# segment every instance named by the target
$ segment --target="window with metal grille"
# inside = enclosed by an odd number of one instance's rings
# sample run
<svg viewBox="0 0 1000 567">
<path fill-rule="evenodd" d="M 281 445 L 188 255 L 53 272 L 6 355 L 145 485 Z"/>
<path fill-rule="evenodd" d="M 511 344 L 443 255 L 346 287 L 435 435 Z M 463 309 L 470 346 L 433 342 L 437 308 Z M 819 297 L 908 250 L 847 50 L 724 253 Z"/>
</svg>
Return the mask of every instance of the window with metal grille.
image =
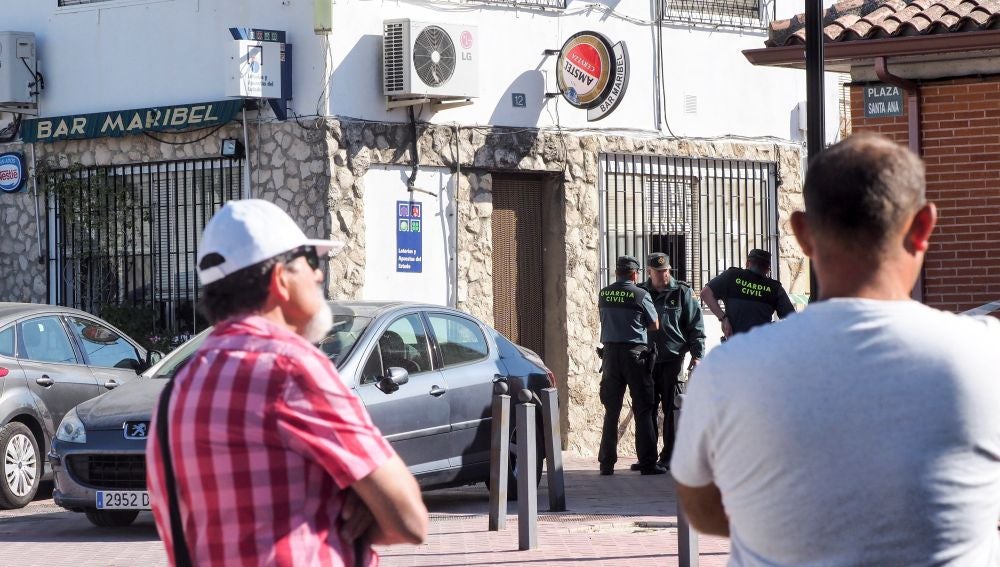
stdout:
<svg viewBox="0 0 1000 567">
<path fill-rule="evenodd" d="M 664 22 L 674 22 L 690 24 L 717 26 L 742 29 L 756 29 L 765 30 L 774 19 L 775 11 L 775 0 L 663 0 L 661 15 Z"/>
<path fill-rule="evenodd" d="M 613 267 L 618 256 L 628 254 L 642 260 L 651 252 L 663 252 L 670 256 L 674 277 L 700 289 L 714 276 L 732 266 L 742 266 L 748 251 L 754 247 L 772 250 L 774 261 L 773 277 L 780 277 L 777 267 L 777 249 L 776 164 L 761 162 L 615 154 L 601 154 L 600 215 L 602 234 L 602 280 L 609 283 L 614 280 Z"/>
<path fill-rule="evenodd" d="M 243 162 L 238 160 L 208 159 L 50 171 L 42 181 L 50 195 L 47 201 L 47 245 L 49 302 L 69 306 L 100 315 L 104 307 L 124 305 L 147 309 L 155 315 L 155 327 L 148 329 L 148 333 L 193 334 L 204 324 L 196 310 L 199 288 L 195 266 L 198 240 L 207 221 L 226 201 L 240 198 Z"/>
</svg>

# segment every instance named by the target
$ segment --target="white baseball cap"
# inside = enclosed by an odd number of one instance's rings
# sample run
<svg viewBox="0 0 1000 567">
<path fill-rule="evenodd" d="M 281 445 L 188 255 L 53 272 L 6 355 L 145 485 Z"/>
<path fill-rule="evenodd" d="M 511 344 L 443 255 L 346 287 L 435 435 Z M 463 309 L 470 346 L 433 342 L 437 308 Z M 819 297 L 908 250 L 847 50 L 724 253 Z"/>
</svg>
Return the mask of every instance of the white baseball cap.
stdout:
<svg viewBox="0 0 1000 567">
<path fill-rule="evenodd" d="M 228 201 L 210 220 L 204 229 L 198 251 L 198 276 L 203 285 L 217 281 L 240 270 L 303 246 L 313 246 L 320 257 L 343 248 L 343 242 L 308 238 L 288 214 L 272 202 L 259 199 Z"/>
</svg>

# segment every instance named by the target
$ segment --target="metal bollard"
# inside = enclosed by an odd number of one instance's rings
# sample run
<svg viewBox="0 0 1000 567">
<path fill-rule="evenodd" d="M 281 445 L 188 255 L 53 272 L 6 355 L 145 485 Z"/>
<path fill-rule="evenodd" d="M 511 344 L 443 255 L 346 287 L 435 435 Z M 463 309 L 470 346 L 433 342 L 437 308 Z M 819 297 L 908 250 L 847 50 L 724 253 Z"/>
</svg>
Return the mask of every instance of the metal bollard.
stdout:
<svg viewBox="0 0 1000 567">
<path fill-rule="evenodd" d="M 698 538 L 698 533 L 692 529 L 683 512 L 679 499 L 678 498 L 677 511 L 678 539 L 678 549 L 679 567 L 698 567 L 699 563 Z M 683 400 L 683 395 L 679 395 L 675 397 L 674 404 L 675 408 L 673 412 L 675 439 Z"/>
<path fill-rule="evenodd" d="M 494 384 L 494 395 L 492 405 L 492 418 L 490 472 L 489 531 L 498 531 L 506 528 L 509 456 L 510 414 L 510 399 L 506 382 L 499 381 Z"/>
<path fill-rule="evenodd" d="M 517 463 L 519 472 L 517 476 L 518 490 L 518 514 L 519 550 L 528 550 L 537 548 L 537 490 L 535 470 L 538 465 L 536 461 L 535 404 L 531 402 L 533 396 L 530 390 L 524 389 L 517 395 L 520 402 L 516 408 L 516 423 L 519 433 L 517 449 Z"/>
<path fill-rule="evenodd" d="M 566 511 L 565 487 L 563 465 L 561 455 L 561 434 L 559 416 L 558 393 L 556 388 L 546 388 L 541 391 L 540 400 L 542 408 L 543 434 L 547 467 L 549 511 Z"/>
</svg>

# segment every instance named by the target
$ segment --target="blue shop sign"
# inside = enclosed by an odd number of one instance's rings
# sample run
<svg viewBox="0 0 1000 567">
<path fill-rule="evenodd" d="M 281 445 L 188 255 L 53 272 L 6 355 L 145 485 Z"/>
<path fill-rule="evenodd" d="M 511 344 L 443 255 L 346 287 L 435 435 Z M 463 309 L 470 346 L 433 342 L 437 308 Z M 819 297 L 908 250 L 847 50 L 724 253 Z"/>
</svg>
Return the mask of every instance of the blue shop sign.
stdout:
<svg viewBox="0 0 1000 567">
<path fill-rule="evenodd" d="M 18 192 L 24 185 L 26 179 L 23 154 L 14 152 L 0 154 L 0 191 L 7 193 L 11 193 Z"/>
<path fill-rule="evenodd" d="M 397 263 L 396 272 L 422 273 L 422 204 L 410 201 L 397 201 L 396 205 L 397 253 Z"/>
</svg>

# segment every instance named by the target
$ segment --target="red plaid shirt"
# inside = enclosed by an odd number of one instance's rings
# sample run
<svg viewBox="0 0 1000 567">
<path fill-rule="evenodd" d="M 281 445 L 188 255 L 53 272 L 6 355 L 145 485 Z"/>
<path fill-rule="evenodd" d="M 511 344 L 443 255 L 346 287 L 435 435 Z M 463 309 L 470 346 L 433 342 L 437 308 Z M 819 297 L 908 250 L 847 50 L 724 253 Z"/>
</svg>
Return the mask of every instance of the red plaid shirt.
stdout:
<svg viewBox="0 0 1000 567">
<path fill-rule="evenodd" d="M 193 562 L 198 565 L 354 566 L 353 547 L 339 536 L 340 516 L 346 488 L 371 473 L 391 457 L 394 452 L 373 424 L 362 404 L 340 378 L 331 362 L 305 339 L 256 315 L 221 323 L 176 377 L 169 408 L 171 447 L 184 532 Z M 159 445 L 155 435 L 150 435 L 147 448 L 148 490 L 158 530 L 173 564 L 169 508 Z M 378 565 L 378 556 L 370 550 L 367 565 Z M 156 414 L 149 430 L 156 432 Z"/>
</svg>

